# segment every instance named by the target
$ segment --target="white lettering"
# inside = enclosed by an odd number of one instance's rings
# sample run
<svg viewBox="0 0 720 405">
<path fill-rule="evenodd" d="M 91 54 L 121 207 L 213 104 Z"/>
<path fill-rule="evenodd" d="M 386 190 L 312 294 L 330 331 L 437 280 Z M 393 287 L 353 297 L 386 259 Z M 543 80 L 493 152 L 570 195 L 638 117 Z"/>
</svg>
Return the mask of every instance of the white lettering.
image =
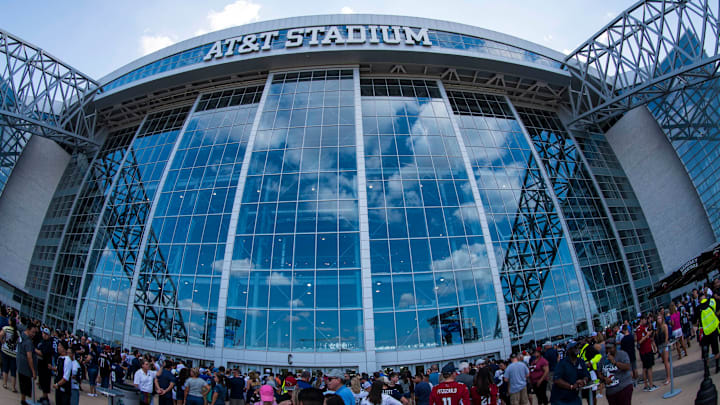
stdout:
<svg viewBox="0 0 720 405">
<path fill-rule="evenodd" d="M 287 35 L 287 39 L 285 45 L 286 48 L 297 47 L 302 45 L 303 43 L 305 28 L 295 28 L 288 30 Z"/>
<path fill-rule="evenodd" d="M 257 36 L 253 34 L 247 35 L 242 38 L 242 42 L 238 48 L 238 53 L 243 54 L 259 50 L 259 46 L 256 41 L 257 41 Z"/>
<path fill-rule="evenodd" d="M 270 32 L 266 32 L 261 34 L 260 37 L 262 38 L 263 42 L 262 50 L 270 50 L 271 48 L 271 44 L 273 39 L 278 37 L 279 35 L 279 31 L 274 31 Z"/>
<path fill-rule="evenodd" d="M 309 42 L 310 45 L 313 46 L 319 45 L 318 36 L 319 33 L 324 33 L 326 28 L 322 27 L 310 27 L 305 29 L 305 35 L 311 34 L 311 39 Z"/>
<path fill-rule="evenodd" d="M 378 26 L 370 25 L 372 26 L 368 26 L 368 30 L 370 31 L 370 43 L 373 44 L 378 44 L 379 42 L 378 36 L 377 32 Z"/>
<path fill-rule="evenodd" d="M 457 392 L 457 389 L 455 388 L 446 388 L 444 389 L 440 388 L 437 390 L 437 394 L 452 394 Z"/>
<path fill-rule="evenodd" d="M 212 59 L 214 55 L 215 59 L 219 59 L 223 56 L 222 47 L 222 42 L 220 41 L 216 41 L 213 45 L 208 53 L 204 58 L 204 61 L 208 61 Z"/>
<path fill-rule="evenodd" d="M 342 35 L 338 30 L 337 26 L 331 26 L 327 32 L 322 42 L 322 45 L 330 45 L 334 42 L 337 44 L 344 44 L 345 40 Z"/>
<path fill-rule="evenodd" d="M 347 37 L 346 44 L 362 44 L 366 42 L 366 31 L 364 26 L 347 26 Z M 357 39 L 355 36 L 356 33 L 359 33 L 359 37 Z"/>
<path fill-rule="evenodd" d="M 388 29 L 391 28 L 387 26 L 381 26 L 382 35 L 383 43 L 390 44 L 400 44 L 400 27 L 396 26 L 391 27 L 392 28 L 394 37 L 392 39 L 389 37 L 389 33 Z"/>
<path fill-rule="evenodd" d="M 225 41 L 226 47 L 227 45 L 227 50 L 224 56 L 227 57 L 232 56 L 234 53 L 235 45 L 242 40 L 242 37 L 236 37 L 234 38 L 228 39 Z"/>
<path fill-rule="evenodd" d="M 423 46 L 431 46 L 432 44 L 429 38 L 428 32 L 427 28 L 420 28 L 419 32 L 415 33 L 412 28 L 408 27 L 403 27 L 404 32 L 406 38 L 405 43 L 409 45 L 414 45 L 417 43 L 422 43 Z"/>
</svg>

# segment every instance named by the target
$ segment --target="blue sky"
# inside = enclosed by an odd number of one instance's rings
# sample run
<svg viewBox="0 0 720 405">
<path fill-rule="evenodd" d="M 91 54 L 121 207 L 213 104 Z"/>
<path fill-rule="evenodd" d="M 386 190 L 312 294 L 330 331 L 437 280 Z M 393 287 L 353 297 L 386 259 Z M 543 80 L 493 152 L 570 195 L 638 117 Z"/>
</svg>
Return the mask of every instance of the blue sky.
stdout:
<svg viewBox="0 0 720 405">
<path fill-rule="evenodd" d="M 518 0 L 512 2 L 479 0 L 471 1 L 456 0 L 414 1 L 366 0 L 362 2 L 345 0 L 309 1 L 265 0 L 218 0 L 196 1 L 145 0 L 105 1 L 28 1 L 4 0 L 0 17 L 0 27 L 42 48 L 92 77 L 97 79 L 145 54 L 171 44 L 203 33 L 256 21 L 303 15 L 349 12 L 405 15 L 440 19 L 469 24 L 520 37 L 563 52 L 571 51 L 634 2 L 613 0 L 548 0 L 544 1 Z"/>
</svg>

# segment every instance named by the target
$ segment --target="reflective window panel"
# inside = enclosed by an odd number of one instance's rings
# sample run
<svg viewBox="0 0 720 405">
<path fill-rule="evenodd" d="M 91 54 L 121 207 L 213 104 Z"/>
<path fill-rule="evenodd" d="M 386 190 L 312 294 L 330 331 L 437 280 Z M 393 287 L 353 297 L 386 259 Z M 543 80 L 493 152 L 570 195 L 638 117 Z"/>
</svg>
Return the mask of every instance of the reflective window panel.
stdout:
<svg viewBox="0 0 720 405">
<path fill-rule="evenodd" d="M 265 350 L 300 351 L 354 351 L 363 349 L 363 336 L 356 167 L 353 70 L 318 70 L 274 75 L 260 119 L 243 193 L 232 260 L 225 339 L 225 347 Z"/>
<path fill-rule="evenodd" d="M 586 319 L 572 260 L 558 214 L 545 185 L 538 163 L 534 158 L 527 140 L 504 97 L 460 91 L 449 91 L 448 96 L 459 125 L 483 203 L 498 265 L 513 347 L 524 346 L 530 343 L 561 339 L 574 335 L 585 326 Z"/>
<path fill-rule="evenodd" d="M 578 153 L 577 146 L 569 136 L 556 113 L 536 109 L 518 108 L 518 112 L 542 160 L 560 204 L 569 228 L 586 286 L 593 322 L 596 327 L 602 327 L 598 313 L 615 313 L 618 319 L 632 319 L 635 312 L 631 289 L 618 244 L 612 232 L 611 224 L 602 205 L 601 198 L 591 180 L 588 170 L 583 163 Z"/>
<path fill-rule="evenodd" d="M 376 350 L 390 350 L 437 347 L 500 338 L 500 332 L 494 290 L 477 208 L 473 198 L 468 177 L 449 115 L 436 82 L 419 80 L 375 79 L 362 79 L 361 84 L 371 263 Z"/>
<path fill-rule="evenodd" d="M 201 96 L 197 109 L 190 117 L 187 126 L 180 139 L 160 194 L 148 236 L 138 282 L 135 305 L 145 310 L 144 328 L 134 327 L 133 334 L 178 343 L 214 347 L 220 281 L 232 206 L 244 156 L 262 87 L 246 87 Z M 135 312 L 134 316 L 140 317 L 141 312 Z"/>
</svg>

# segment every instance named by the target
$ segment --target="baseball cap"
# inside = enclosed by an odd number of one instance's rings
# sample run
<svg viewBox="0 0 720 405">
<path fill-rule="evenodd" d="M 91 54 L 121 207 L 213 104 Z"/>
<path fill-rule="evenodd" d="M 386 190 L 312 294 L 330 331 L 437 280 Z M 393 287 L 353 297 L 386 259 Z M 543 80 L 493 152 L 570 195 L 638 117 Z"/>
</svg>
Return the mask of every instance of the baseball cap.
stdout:
<svg viewBox="0 0 720 405">
<path fill-rule="evenodd" d="M 260 389 L 260 393 L 261 401 L 267 401 L 271 402 L 274 401 L 274 391 L 272 387 L 268 385 L 262 385 Z"/>
<path fill-rule="evenodd" d="M 337 378 L 344 379 L 344 376 L 345 374 L 342 370 L 338 369 L 332 369 L 325 374 L 325 375 L 330 378 Z"/>
<path fill-rule="evenodd" d="M 294 390 L 295 386 L 297 385 L 297 381 L 295 377 L 291 376 L 288 376 L 285 380 L 285 389 L 290 390 Z"/>
<path fill-rule="evenodd" d="M 372 385 L 369 381 L 365 381 L 362 385 L 363 390 L 364 389 L 367 389 L 371 387 Z"/>
<path fill-rule="evenodd" d="M 459 365 L 459 369 L 461 370 L 465 370 L 464 369 L 469 367 L 469 363 L 467 362 L 461 362 Z"/>
<path fill-rule="evenodd" d="M 443 367 L 441 371 L 444 374 L 449 374 L 454 372 L 457 370 L 455 366 L 451 361 L 444 366 Z"/>
<path fill-rule="evenodd" d="M 567 342 L 566 350 L 567 348 L 568 350 L 577 346 L 577 342 L 571 340 Z"/>
<path fill-rule="evenodd" d="M 43 328 L 41 329 L 42 333 L 50 335 L 50 330 L 47 328 Z"/>
<path fill-rule="evenodd" d="M 550 341 L 546 341 L 543 345 L 544 347 L 548 347 L 552 346 L 552 343 Z"/>
<path fill-rule="evenodd" d="M 485 360 L 483 359 L 481 359 L 477 361 L 477 365 L 481 365 L 485 363 Z"/>
</svg>

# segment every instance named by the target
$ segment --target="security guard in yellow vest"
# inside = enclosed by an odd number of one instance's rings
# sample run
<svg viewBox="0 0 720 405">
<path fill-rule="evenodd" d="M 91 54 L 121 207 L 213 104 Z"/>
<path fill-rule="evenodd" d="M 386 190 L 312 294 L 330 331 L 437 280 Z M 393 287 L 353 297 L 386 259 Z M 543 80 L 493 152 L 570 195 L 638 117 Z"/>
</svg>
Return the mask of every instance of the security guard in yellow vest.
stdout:
<svg viewBox="0 0 720 405">
<path fill-rule="evenodd" d="M 578 353 L 578 357 L 584 361 L 587 368 L 587 371 L 590 376 L 590 384 L 598 384 L 600 381 L 598 375 L 598 363 L 602 360 L 602 356 L 594 346 L 594 339 L 590 338 L 585 338 L 580 345 L 581 349 Z M 582 398 L 588 399 L 589 395 L 593 395 L 595 398 L 596 391 L 589 392 L 584 390 L 582 394 Z M 594 404 L 598 402 L 593 399 Z"/>
<path fill-rule="evenodd" d="M 716 361 L 716 373 L 720 373 L 720 351 L 718 345 L 718 327 L 720 323 L 716 313 L 717 309 L 716 303 L 714 298 L 706 298 L 704 293 L 702 294 L 700 302 L 696 310 L 695 315 L 698 319 L 703 331 L 703 337 L 701 343 L 704 346 L 710 346 L 711 349 Z"/>
</svg>

